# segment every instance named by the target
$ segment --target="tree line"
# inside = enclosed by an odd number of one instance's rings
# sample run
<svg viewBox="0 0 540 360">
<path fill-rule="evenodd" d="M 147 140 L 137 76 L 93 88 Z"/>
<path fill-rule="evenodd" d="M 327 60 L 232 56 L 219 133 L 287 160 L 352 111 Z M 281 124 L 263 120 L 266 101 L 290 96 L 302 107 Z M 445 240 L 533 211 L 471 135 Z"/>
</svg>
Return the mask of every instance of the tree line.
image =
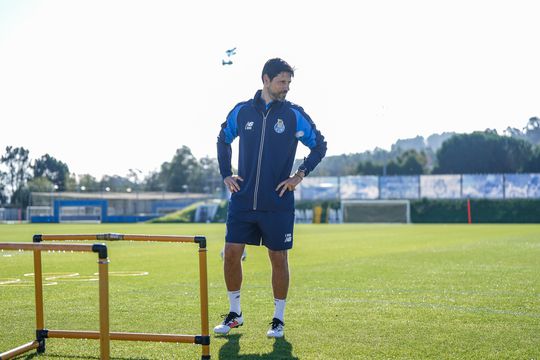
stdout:
<svg viewBox="0 0 540 360">
<path fill-rule="evenodd" d="M 427 143 L 422 137 L 397 141 L 389 151 L 381 149 L 355 154 L 326 157 L 310 176 L 379 175 L 463 174 L 478 173 L 507 173 L 540 172 L 540 119 L 533 116 L 522 130 L 508 128 L 502 136 L 494 130 L 488 130 L 466 134 L 447 133 L 429 136 Z M 8 146 L 0 159 L 0 203 L 21 207 L 27 206 L 30 192 L 79 191 L 103 192 L 150 191 L 220 193 L 223 187 L 216 158 L 205 157 L 197 160 L 187 145 L 177 149 L 171 160 L 161 164 L 159 170 L 143 175 L 138 169 L 130 169 L 126 176 L 106 175 L 99 180 L 89 174 L 76 175 L 70 172 L 67 164 L 47 154 L 32 160 L 28 150 L 23 147 Z M 300 160 L 296 161 L 295 168 L 299 165 Z"/>
<path fill-rule="evenodd" d="M 89 174 L 78 175 L 71 173 L 67 164 L 47 154 L 35 159 L 31 159 L 29 150 L 22 147 L 7 146 L 0 160 L 0 203 L 25 208 L 28 204 L 30 192 L 49 192 L 76 191 L 99 192 L 123 192 L 152 191 L 212 193 L 221 192 L 221 178 L 218 167 L 217 159 L 206 157 L 197 160 L 187 145 L 177 149 L 171 160 L 163 163 L 158 170 L 145 175 L 138 169 L 130 169 L 126 176 L 112 175 L 105 175 L 99 180 Z"/>
<path fill-rule="evenodd" d="M 434 174 L 509 173 L 540 172 L 540 118 L 533 116 L 522 130 L 508 127 L 501 136 L 493 129 L 467 134 L 445 133 L 428 137 L 427 141 L 421 136 L 410 139 L 398 140 L 389 151 L 377 148 L 372 151 L 355 154 L 332 156 L 325 158 L 312 174 L 316 176 L 371 175 L 411 175 Z"/>
<path fill-rule="evenodd" d="M 467 134 L 456 134 L 442 144 L 441 148 L 434 154 L 428 151 L 419 151 L 412 149 L 399 152 L 394 156 L 389 155 L 386 161 L 374 162 L 370 160 L 360 162 L 356 168 L 356 174 L 367 175 L 410 175 L 433 174 L 471 174 L 540 172 L 540 147 L 533 145 L 525 140 L 499 135 L 491 131 L 469 133 Z"/>
</svg>

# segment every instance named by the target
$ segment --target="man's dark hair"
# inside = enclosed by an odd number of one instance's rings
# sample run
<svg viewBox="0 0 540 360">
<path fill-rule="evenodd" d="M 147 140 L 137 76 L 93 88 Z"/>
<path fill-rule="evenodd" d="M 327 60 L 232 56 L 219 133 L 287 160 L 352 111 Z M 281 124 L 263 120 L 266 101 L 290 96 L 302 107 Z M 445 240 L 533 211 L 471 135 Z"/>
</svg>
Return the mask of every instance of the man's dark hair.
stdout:
<svg viewBox="0 0 540 360">
<path fill-rule="evenodd" d="M 282 72 L 290 73 L 293 78 L 294 76 L 294 70 L 287 62 L 282 59 L 278 58 L 274 58 L 267 61 L 264 66 L 262 72 L 261 79 L 266 74 L 269 78 L 271 80 Z"/>
</svg>

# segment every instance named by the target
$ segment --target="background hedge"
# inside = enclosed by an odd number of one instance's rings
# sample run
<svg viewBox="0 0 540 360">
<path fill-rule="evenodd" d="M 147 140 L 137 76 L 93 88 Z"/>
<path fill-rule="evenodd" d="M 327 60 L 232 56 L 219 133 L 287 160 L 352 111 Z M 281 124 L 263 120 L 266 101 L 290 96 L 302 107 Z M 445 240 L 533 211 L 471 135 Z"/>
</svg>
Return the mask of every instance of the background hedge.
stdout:
<svg viewBox="0 0 540 360">
<path fill-rule="evenodd" d="M 540 200 L 522 199 L 491 200 L 483 199 L 471 199 L 471 218 L 473 223 L 540 223 Z M 416 223 L 467 223 L 467 200 L 431 200 L 424 199 L 411 201 L 411 222 Z"/>
</svg>

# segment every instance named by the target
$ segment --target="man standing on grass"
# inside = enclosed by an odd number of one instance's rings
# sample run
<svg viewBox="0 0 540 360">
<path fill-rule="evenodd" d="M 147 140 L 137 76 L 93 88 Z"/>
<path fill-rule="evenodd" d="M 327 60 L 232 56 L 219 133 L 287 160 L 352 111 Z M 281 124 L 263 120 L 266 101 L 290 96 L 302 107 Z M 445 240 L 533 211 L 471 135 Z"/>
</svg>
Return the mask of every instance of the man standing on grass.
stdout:
<svg viewBox="0 0 540 360">
<path fill-rule="evenodd" d="M 241 258 L 246 244 L 267 246 L 272 269 L 272 281 L 275 309 L 270 328 L 267 333 L 267 337 L 283 337 L 284 312 L 289 283 L 289 276 L 287 252 L 293 244 L 294 208 L 294 189 L 317 165 L 325 155 L 327 147 L 324 138 L 301 107 L 285 100 L 295 70 L 283 59 L 275 58 L 267 61 L 262 72 L 263 89 L 256 92 L 254 98 L 236 105 L 228 115 L 219 132 L 217 147 L 220 172 L 231 195 L 228 210 L 226 240 L 224 255 L 224 274 L 230 305 L 230 309 L 223 322 L 214 328 L 215 333 L 226 334 L 233 328 L 244 324 L 240 302 L 240 292 L 242 281 L 242 267 Z M 312 150 L 292 176 L 291 174 L 298 140 Z M 240 137 L 238 174 L 233 176 L 231 162 L 231 144 L 236 137 Z"/>
</svg>

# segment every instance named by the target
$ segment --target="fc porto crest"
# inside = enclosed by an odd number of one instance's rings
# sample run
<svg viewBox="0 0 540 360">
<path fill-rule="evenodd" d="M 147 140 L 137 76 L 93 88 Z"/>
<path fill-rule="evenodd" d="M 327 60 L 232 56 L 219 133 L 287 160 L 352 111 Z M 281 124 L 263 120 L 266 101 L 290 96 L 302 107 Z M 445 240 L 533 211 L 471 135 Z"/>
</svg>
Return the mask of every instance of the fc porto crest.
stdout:
<svg viewBox="0 0 540 360">
<path fill-rule="evenodd" d="M 284 123 L 282 119 L 278 119 L 275 125 L 274 124 L 274 129 L 276 133 L 280 134 L 284 132 L 285 131 L 285 127 Z"/>
</svg>

